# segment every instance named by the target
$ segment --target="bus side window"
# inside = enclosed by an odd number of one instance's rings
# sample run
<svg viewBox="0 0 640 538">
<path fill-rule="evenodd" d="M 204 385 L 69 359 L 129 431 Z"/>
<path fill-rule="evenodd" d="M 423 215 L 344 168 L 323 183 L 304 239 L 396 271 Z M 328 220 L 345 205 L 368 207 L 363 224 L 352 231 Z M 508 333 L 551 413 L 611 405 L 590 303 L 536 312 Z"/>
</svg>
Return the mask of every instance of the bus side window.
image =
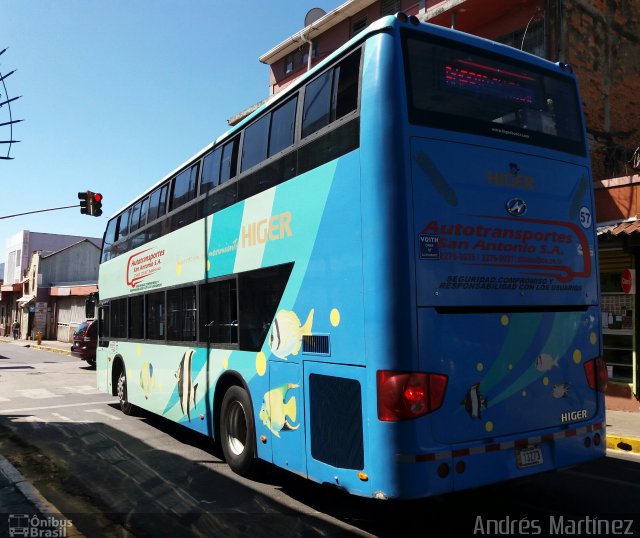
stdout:
<svg viewBox="0 0 640 538">
<path fill-rule="evenodd" d="M 129 298 L 129 338 L 136 339 L 144 339 L 144 295 L 137 295 Z"/>
<path fill-rule="evenodd" d="M 109 338 L 110 334 L 110 309 L 109 302 L 105 302 L 100 305 L 98 310 L 99 328 L 99 338 Z"/>
<path fill-rule="evenodd" d="M 357 109 L 358 95 L 358 86 L 360 62 L 360 49 L 344 60 L 334 68 L 327 71 L 314 80 L 307 84 L 305 90 L 302 131 L 302 139 L 328 125 L 332 122 L 343 117 Z"/>
<path fill-rule="evenodd" d="M 200 287 L 200 306 L 199 311 L 200 333 L 200 341 L 221 344 L 237 344 L 238 338 L 237 282 L 235 278 L 212 282 Z"/>
<path fill-rule="evenodd" d="M 110 323 L 109 321 L 110 329 L 110 336 L 114 338 L 127 338 L 127 298 L 112 300 L 110 303 Z"/>
<path fill-rule="evenodd" d="M 329 124 L 330 120 L 331 98 L 331 87 L 333 70 L 329 70 L 311 82 L 306 86 L 304 102 L 302 132 L 302 139 Z"/>
<path fill-rule="evenodd" d="M 271 114 L 267 114 L 259 119 L 251 125 L 245 129 L 242 150 L 241 171 L 244 171 L 258 164 L 267 158 L 268 140 Z"/>
<path fill-rule="evenodd" d="M 334 77 L 337 78 L 337 83 L 334 81 L 333 97 L 332 102 L 332 121 L 339 119 L 344 116 L 357 109 L 358 97 L 358 87 L 360 60 L 360 54 L 359 51 L 347 58 L 336 67 Z"/>
<path fill-rule="evenodd" d="M 277 109 L 273 111 L 270 131 L 269 136 L 269 157 L 274 155 L 287 148 L 293 144 L 296 114 L 297 96 L 295 96 Z"/>
<path fill-rule="evenodd" d="M 236 138 L 225 144 L 223 148 L 220 178 L 220 183 L 223 183 L 234 177 L 235 177 L 237 168 L 238 144 L 239 138 Z"/>
<path fill-rule="evenodd" d="M 144 227 L 147 221 L 147 216 L 149 204 L 149 197 L 146 197 L 141 203 L 140 213 L 139 218 L 139 226 L 137 227 Z"/>
<path fill-rule="evenodd" d="M 214 151 L 205 156 L 203 163 L 200 191 L 201 194 L 209 191 L 219 185 L 220 181 L 220 171 L 222 152 L 222 147 L 217 147 Z"/>
<path fill-rule="evenodd" d="M 196 197 L 197 177 L 198 166 L 197 164 L 177 175 L 173 184 L 173 188 L 170 203 L 171 210 L 175 209 L 185 204 Z"/>
<path fill-rule="evenodd" d="M 139 227 L 140 217 L 141 202 L 137 202 L 133 207 L 131 211 L 131 216 L 130 231 L 133 232 Z"/>
<path fill-rule="evenodd" d="M 109 222 L 107 226 L 104 238 L 101 261 L 104 262 L 110 259 L 116 255 L 112 250 L 113 243 L 115 242 L 115 236 L 116 230 L 117 218 L 112 218 Z"/>
<path fill-rule="evenodd" d="M 246 272 L 240 274 L 238 284 L 240 299 L 241 318 L 240 329 L 240 349 L 246 351 L 260 351 L 265 340 L 288 281 L 293 267 L 293 263 L 280 265 Z"/>
<path fill-rule="evenodd" d="M 129 222 L 130 208 L 128 208 L 119 216 L 118 221 L 118 226 L 115 240 L 118 241 L 124 238 L 128 235 L 129 231 Z"/>
<path fill-rule="evenodd" d="M 149 340 L 165 340 L 165 292 L 157 292 L 146 295 L 146 338 Z"/>
</svg>

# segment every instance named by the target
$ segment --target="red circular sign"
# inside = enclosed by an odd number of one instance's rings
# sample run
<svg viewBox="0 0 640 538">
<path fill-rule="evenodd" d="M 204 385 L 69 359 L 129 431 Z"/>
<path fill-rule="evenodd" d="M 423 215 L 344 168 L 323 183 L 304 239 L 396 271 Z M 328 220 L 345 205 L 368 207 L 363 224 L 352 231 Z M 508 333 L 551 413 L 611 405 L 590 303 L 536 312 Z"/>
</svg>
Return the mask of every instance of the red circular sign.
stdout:
<svg viewBox="0 0 640 538">
<path fill-rule="evenodd" d="M 631 293 L 633 286 L 633 275 L 629 269 L 625 269 L 622 273 L 621 283 L 623 292 L 627 294 Z"/>
</svg>

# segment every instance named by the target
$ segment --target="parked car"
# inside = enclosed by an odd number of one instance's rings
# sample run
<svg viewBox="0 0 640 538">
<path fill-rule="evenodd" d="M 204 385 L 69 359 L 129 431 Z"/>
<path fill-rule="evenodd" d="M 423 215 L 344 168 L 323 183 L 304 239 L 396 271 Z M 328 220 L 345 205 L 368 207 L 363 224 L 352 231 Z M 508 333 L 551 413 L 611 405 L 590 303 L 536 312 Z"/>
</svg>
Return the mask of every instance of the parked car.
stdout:
<svg viewBox="0 0 640 538">
<path fill-rule="evenodd" d="M 71 348 L 72 355 L 82 359 L 91 365 L 94 366 L 96 362 L 96 353 L 98 338 L 98 327 L 97 320 L 87 320 L 79 325 L 73 336 L 73 344 Z"/>
</svg>

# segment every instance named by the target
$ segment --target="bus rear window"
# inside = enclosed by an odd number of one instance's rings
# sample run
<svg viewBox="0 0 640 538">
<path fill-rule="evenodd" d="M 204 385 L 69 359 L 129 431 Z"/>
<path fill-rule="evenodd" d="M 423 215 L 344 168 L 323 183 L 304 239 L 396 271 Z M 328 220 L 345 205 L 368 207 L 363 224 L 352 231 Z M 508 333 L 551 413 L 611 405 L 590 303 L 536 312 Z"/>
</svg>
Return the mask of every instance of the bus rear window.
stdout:
<svg viewBox="0 0 640 538">
<path fill-rule="evenodd" d="M 405 33 L 403 41 L 410 121 L 415 124 L 488 136 L 584 155 L 585 147 L 578 98 L 575 83 L 570 77 L 547 70 L 524 65 L 516 60 L 509 61 L 479 49 L 421 34 Z"/>
</svg>

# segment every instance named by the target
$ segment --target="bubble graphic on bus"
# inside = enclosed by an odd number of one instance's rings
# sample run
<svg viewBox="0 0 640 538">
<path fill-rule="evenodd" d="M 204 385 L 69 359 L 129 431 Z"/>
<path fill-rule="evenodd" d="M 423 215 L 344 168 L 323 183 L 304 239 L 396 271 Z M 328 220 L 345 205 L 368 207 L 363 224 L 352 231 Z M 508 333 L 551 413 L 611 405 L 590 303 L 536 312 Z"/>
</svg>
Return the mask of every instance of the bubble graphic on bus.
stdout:
<svg viewBox="0 0 640 538">
<path fill-rule="evenodd" d="M 140 373 L 140 386 L 143 392 L 145 399 L 148 399 L 155 382 L 153 375 L 153 365 L 149 361 L 145 361 L 142 366 Z"/>
</svg>

